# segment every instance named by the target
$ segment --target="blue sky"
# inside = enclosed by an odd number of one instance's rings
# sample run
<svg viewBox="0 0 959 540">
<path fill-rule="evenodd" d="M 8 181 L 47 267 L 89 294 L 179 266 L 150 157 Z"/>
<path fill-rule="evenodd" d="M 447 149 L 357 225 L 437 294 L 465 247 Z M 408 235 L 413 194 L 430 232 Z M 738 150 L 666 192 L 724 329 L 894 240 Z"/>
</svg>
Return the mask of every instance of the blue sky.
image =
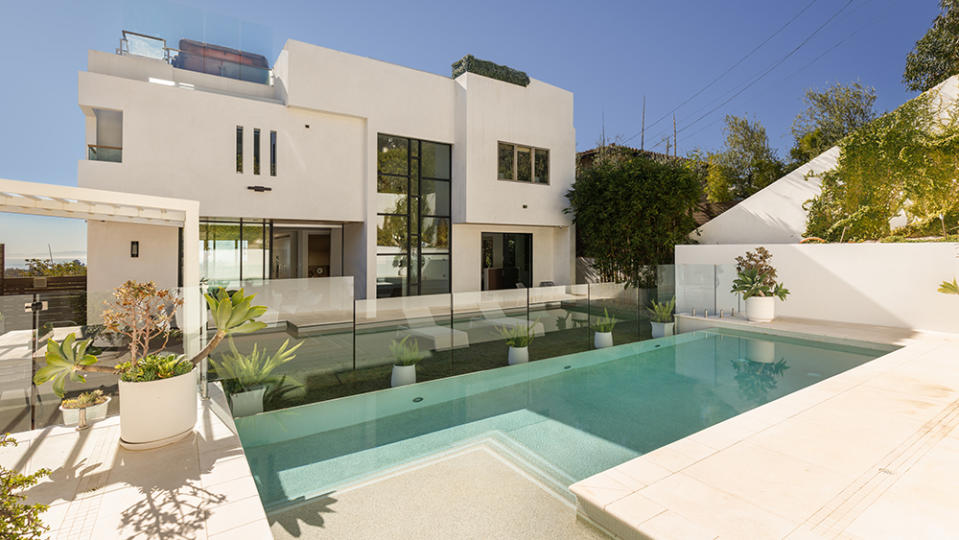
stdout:
<svg viewBox="0 0 959 540">
<path fill-rule="evenodd" d="M 261 52 L 272 61 L 286 39 L 292 38 L 448 76 L 451 63 L 467 53 L 524 70 L 532 77 L 574 91 L 578 149 L 593 147 L 605 125 L 606 136 L 628 138 L 639 132 L 643 95 L 647 101 L 647 126 L 667 114 L 664 120 L 647 130 L 646 147 L 652 147 L 673 130 L 670 111 L 698 91 L 801 12 L 791 24 L 724 77 L 677 111 L 680 154 L 697 147 L 709 150 L 721 147 L 722 114 L 749 115 L 766 125 L 772 143 L 784 156 L 791 144 L 790 125 L 801 108 L 804 89 L 857 80 L 878 90 L 880 110 L 892 109 L 911 96 L 900 82 L 905 56 L 939 11 L 936 0 L 826 0 L 766 1 L 500 2 L 408 1 L 404 2 L 318 1 L 271 2 L 225 1 L 189 2 L 84 0 L 45 2 L 5 2 L 0 40 L 0 64 L 7 76 L 0 88 L 0 112 L 4 120 L 0 135 L 0 177 L 76 185 L 76 161 L 83 158 L 84 122 L 77 104 L 77 72 L 85 68 L 87 49 L 115 50 L 122 28 L 174 38 L 192 37 Z M 716 107 L 766 70 L 768 74 L 725 105 Z M 0 243 L 10 230 L 10 219 L 0 220 Z M 804 41 L 796 53 L 779 62 Z M 628 141 L 638 146 L 639 136 Z"/>
</svg>

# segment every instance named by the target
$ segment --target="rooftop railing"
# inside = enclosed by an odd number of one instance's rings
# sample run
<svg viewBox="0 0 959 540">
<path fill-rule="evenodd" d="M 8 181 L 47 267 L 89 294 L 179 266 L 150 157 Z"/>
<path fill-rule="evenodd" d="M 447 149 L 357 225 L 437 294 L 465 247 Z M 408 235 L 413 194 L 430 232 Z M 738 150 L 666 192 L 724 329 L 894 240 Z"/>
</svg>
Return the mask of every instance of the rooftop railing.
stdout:
<svg viewBox="0 0 959 540">
<path fill-rule="evenodd" d="M 122 147 L 90 144 L 88 146 L 88 160 L 97 161 L 122 162 Z"/>
</svg>

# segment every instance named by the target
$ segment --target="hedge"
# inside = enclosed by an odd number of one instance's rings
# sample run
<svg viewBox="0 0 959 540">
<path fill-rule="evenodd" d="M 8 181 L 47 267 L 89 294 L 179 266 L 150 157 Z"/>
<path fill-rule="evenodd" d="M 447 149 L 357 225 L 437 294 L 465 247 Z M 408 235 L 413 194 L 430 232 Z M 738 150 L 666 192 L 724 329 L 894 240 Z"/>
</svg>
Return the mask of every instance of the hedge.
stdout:
<svg viewBox="0 0 959 540">
<path fill-rule="evenodd" d="M 524 72 L 488 61 L 475 58 L 473 55 L 467 55 L 452 64 L 452 78 L 456 78 L 464 73 L 469 72 L 505 82 L 522 86 L 528 86 L 530 82 L 529 76 Z"/>
</svg>

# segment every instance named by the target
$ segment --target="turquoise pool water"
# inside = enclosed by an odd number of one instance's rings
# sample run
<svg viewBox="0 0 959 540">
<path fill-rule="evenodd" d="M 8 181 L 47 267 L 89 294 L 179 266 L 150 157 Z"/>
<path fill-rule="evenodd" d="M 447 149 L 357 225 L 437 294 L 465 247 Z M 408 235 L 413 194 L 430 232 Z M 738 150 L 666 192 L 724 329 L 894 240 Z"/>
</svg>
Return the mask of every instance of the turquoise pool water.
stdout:
<svg viewBox="0 0 959 540">
<path fill-rule="evenodd" d="M 339 399 L 237 419 L 238 428 L 263 504 L 269 509 L 324 494 L 378 472 L 480 441 L 495 444 L 546 480 L 563 487 L 782 396 L 883 355 L 894 348 L 862 344 L 838 344 L 726 330 L 708 330 L 581 353 Z"/>
</svg>

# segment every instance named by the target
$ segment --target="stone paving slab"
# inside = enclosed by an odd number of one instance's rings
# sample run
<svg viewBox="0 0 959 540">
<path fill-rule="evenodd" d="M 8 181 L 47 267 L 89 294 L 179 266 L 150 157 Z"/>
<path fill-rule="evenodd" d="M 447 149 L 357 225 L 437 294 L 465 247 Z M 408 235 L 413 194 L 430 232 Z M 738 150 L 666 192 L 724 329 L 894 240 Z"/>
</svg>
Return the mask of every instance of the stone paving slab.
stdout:
<svg viewBox="0 0 959 540">
<path fill-rule="evenodd" d="M 959 523 L 955 509 L 959 494 L 959 359 L 959 335 L 935 334 L 844 324 L 789 319 L 756 326 L 770 332 L 808 333 L 834 340 L 865 340 L 902 346 L 896 351 L 716 425 L 571 486 L 577 498 L 578 511 L 621 538 L 827 538 L 938 537 L 954 533 Z M 685 329 L 700 329 L 715 321 L 685 316 Z M 721 326 L 753 330 L 753 324 L 724 318 Z"/>
<path fill-rule="evenodd" d="M 9 468 L 29 472 L 45 467 L 53 471 L 50 476 L 26 492 L 28 502 L 51 505 L 41 518 L 51 528 L 46 537 L 59 540 L 184 538 L 207 539 L 244 538 L 271 538 L 269 526 L 222 391 L 215 385 L 210 385 L 211 399 L 198 401 L 198 420 L 194 435 L 187 439 L 161 448 L 145 451 L 129 451 L 119 447 L 119 417 L 112 417 L 93 423 L 90 429 L 80 432 L 71 427 L 57 426 L 13 434 L 19 446 L 0 449 L 0 463 Z"/>
</svg>

